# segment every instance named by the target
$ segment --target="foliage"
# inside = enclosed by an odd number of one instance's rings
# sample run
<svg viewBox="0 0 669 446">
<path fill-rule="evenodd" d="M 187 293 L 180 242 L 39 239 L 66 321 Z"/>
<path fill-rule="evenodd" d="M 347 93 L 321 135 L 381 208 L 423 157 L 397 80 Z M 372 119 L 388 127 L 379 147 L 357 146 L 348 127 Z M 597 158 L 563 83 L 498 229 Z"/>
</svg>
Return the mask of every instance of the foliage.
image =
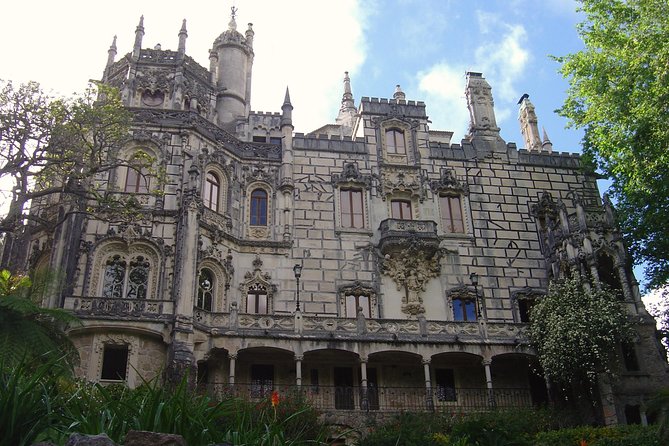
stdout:
<svg viewBox="0 0 669 446">
<path fill-rule="evenodd" d="M 621 425 L 610 427 L 596 427 L 584 426 L 573 428 L 542 432 L 536 436 L 534 445 L 539 446 L 581 446 L 583 439 L 588 446 L 625 446 L 629 445 L 642 446 L 660 446 L 660 440 L 655 427 L 651 426 L 627 425 Z"/>
<path fill-rule="evenodd" d="M 656 416 L 659 426 L 659 433 L 660 437 L 665 443 L 669 443 L 669 388 L 664 388 L 655 395 L 648 403 L 648 409 L 650 413 Z"/>
<path fill-rule="evenodd" d="M 121 166 L 127 166 L 141 174 L 157 174 L 149 169 L 154 159 L 145 154 L 124 160 L 117 155 L 128 139 L 132 113 L 124 108 L 117 90 L 101 84 L 89 87 L 84 94 L 68 98 L 56 98 L 42 91 L 39 84 L 32 82 L 16 86 L 10 82 L 0 81 L 0 181 L 12 184 L 12 196 L 8 214 L 0 220 L 0 233 L 10 235 L 28 221 L 35 225 L 51 227 L 62 222 L 72 213 L 95 212 L 99 217 L 117 212 L 120 216 L 136 207 L 130 199 L 107 192 L 99 182 L 113 170 Z M 28 212 L 28 202 L 32 203 L 32 212 Z"/>
<path fill-rule="evenodd" d="M 28 276 L 14 275 L 3 269 L 0 273 L 0 363 L 8 365 L 17 364 L 29 358 L 40 359 L 66 357 L 70 363 L 76 361 L 77 357 L 76 350 L 64 331 L 65 325 L 77 323 L 78 319 L 62 309 L 49 309 L 40 307 L 42 293 L 48 285 L 49 279 L 46 274 L 36 274 L 33 282 Z"/>
<path fill-rule="evenodd" d="M 536 349 L 541 366 L 546 376 L 556 383 L 569 384 L 582 382 L 587 383 L 594 383 L 599 372 L 610 372 L 611 362 L 620 344 L 630 339 L 633 333 L 621 303 L 613 292 L 593 287 L 585 288 L 578 277 L 551 282 L 548 293 L 533 306 L 530 315 L 529 335 L 532 344 Z"/>
<path fill-rule="evenodd" d="M 665 0 L 581 0 L 580 7 L 586 18 L 577 28 L 585 46 L 582 51 L 555 59 L 562 64 L 561 72 L 570 82 L 567 97 L 559 113 L 569 119 L 571 125 L 585 129 L 583 150 L 586 157 L 612 179 L 611 193 L 617 204 L 618 216 L 627 244 L 636 260 L 647 264 L 646 274 L 652 287 L 660 286 L 669 281 L 669 127 L 669 45 L 669 3 Z"/>
<path fill-rule="evenodd" d="M 443 445 L 446 438 L 438 434 L 450 431 L 450 424 L 453 419 L 449 416 L 438 414 L 407 413 L 400 414 L 391 421 L 387 423 L 375 427 L 363 438 L 358 443 L 359 446 L 394 446 L 398 445 L 411 446 L 432 446 Z"/>
<path fill-rule="evenodd" d="M 20 446 L 32 444 L 42 432 L 48 429 L 55 421 L 54 403 L 57 398 L 59 380 L 65 371 L 61 360 L 53 359 L 36 366 L 32 362 L 24 361 L 10 366 L 6 363 L 0 363 L 0 433 L 0 446 Z"/>
</svg>

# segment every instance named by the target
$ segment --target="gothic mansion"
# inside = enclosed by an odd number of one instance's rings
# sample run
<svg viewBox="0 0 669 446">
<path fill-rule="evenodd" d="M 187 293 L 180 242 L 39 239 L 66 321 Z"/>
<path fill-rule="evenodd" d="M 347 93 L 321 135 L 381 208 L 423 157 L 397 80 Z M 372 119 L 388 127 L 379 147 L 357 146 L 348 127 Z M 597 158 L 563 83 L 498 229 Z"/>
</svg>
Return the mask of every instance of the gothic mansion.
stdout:
<svg viewBox="0 0 669 446">
<path fill-rule="evenodd" d="M 254 112 L 250 109 L 254 32 L 251 26 L 240 34 L 233 16 L 228 29 L 214 40 L 207 69 L 186 55 L 186 25 L 179 31 L 177 51 L 142 48 L 143 20 L 137 26 L 133 51 L 117 59 L 116 42 L 111 46 L 102 82 L 120 89 L 124 104 L 135 114 L 131 140 L 119 153 L 126 158 L 140 151 L 150 155 L 166 175 L 160 196 L 149 193 L 157 180 L 123 167 L 102 178 L 107 189 L 135 196 L 145 209 L 142 218 L 130 224 L 77 217 L 67 220 L 57 232 L 31 234 L 31 264 L 64 269 L 69 285 L 62 295 L 52 296 L 45 305 L 67 308 L 80 317 L 84 324 L 69 331 L 82 357 L 77 371 L 84 378 L 105 383 L 124 381 L 132 386 L 163 372 L 169 380 L 196 369 L 199 385 L 211 392 L 234 392 L 254 398 L 276 388 L 281 392 L 300 388 L 319 407 L 328 411 L 471 410 L 493 407 L 528 407 L 548 401 L 545 379 L 534 372 L 536 357 L 525 336 L 529 306 L 547 290 L 548 280 L 579 271 L 621 290 L 629 313 L 637 320 L 638 340 L 626 350 L 619 379 L 600 391 L 606 422 L 645 421 L 645 401 L 666 378 L 666 365 L 657 346 L 653 319 L 646 313 L 609 203 L 601 200 L 594 175 L 581 170 L 579 155 L 553 152 L 549 138 L 540 136 L 534 107 L 526 95 L 521 99 L 519 119 L 525 148 L 501 140 L 490 86 L 481 73 L 467 72 L 465 92 L 471 119 L 468 135 L 459 143 L 451 141 L 452 132 L 430 129 L 426 103 L 406 99 L 399 86 L 391 98 L 353 98 L 349 76 L 344 76 L 342 102 L 336 121 L 310 133 L 295 133 L 288 90 L 280 113 Z"/>
</svg>

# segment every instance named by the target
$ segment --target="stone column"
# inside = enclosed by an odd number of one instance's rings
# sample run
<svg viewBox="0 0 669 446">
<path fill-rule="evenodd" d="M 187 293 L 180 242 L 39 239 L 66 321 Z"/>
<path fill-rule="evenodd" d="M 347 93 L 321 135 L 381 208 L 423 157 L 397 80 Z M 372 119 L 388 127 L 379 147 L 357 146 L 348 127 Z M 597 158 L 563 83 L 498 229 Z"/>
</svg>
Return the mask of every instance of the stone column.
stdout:
<svg viewBox="0 0 669 446">
<path fill-rule="evenodd" d="M 434 410 L 434 405 L 432 388 L 431 379 L 430 367 L 431 359 L 423 358 L 422 362 L 424 369 L 424 375 L 426 391 L 425 395 L 426 399 L 426 407 L 430 410 Z"/>
<path fill-rule="evenodd" d="M 298 392 L 301 388 L 302 382 L 302 364 L 303 356 L 301 355 L 297 355 L 295 356 L 296 376 L 296 383 L 298 390 L 297 388 Z"/>
<path fill-rule="evenodd" d="M 233 387 L 235 383 L 235 371 L 236 365 L 237 353 L 230 353 L 229 356 L 229 381 L 228 381 L 230 386 Z"/>
<path fill-rule="evenodd" d="M 369 410 L 368 380 L 367 377 L 367 367 L 368 357 L 360 357 L 360 365 L 361 387 L 361 408 L 364 410 Z"/>
<path fill-rule="evenodd" d="M 485 372 L 486 382 L 488 397 L 488 403 L 490 407 L 495 407 L 496 405 L 495 397 L 493 387 L 491 370 L 491 366 L 492 360 L 490 359 L 484 359 L 482 362 Z"/>
</svg>

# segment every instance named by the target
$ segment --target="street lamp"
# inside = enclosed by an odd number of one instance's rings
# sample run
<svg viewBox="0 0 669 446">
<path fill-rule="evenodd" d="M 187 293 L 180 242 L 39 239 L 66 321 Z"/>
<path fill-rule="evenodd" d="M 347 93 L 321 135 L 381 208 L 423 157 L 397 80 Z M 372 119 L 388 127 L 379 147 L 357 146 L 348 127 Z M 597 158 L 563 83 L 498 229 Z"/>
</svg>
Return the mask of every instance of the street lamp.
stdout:
<svg viewBox="0 0 669 446">
<path fill-rule="evenodd" d="M 294 273 L 296 280 L 297 285 L 296 298 L 296 311 L 300 311 L 300 299 L 299 295 L 300 289 L 299 283 L 303 266 L 300 264 L 295 264 L 293 268 Z"/>
<path fill-rule="evenodd" d="M 475 299 L 477 310 L 477 316 L 480 320 L 481 316 L 481 307 L 479 303 L 478 282 L 478 275 L 476 272 L 472 272 L 471 274 L 470 272 L 470 280 L 475 289 L 476 299 Z"/>
</svg>

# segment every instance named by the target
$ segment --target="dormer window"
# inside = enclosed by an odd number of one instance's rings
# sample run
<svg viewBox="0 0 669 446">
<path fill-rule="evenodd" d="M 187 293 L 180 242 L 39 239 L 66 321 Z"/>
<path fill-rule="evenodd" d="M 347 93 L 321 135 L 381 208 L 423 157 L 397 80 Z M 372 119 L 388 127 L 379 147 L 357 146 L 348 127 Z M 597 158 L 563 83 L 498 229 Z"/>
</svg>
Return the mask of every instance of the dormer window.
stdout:
<svg viewBox="0 0 669 446">
<path fill-rule="evenodd" d="M 397 154 L 402 155 L 406 154 L 406 144 L 405 135 L 404 131 L 394 128 L 386 130 L 386 149 L 388 154 Z"/>
</svg>

